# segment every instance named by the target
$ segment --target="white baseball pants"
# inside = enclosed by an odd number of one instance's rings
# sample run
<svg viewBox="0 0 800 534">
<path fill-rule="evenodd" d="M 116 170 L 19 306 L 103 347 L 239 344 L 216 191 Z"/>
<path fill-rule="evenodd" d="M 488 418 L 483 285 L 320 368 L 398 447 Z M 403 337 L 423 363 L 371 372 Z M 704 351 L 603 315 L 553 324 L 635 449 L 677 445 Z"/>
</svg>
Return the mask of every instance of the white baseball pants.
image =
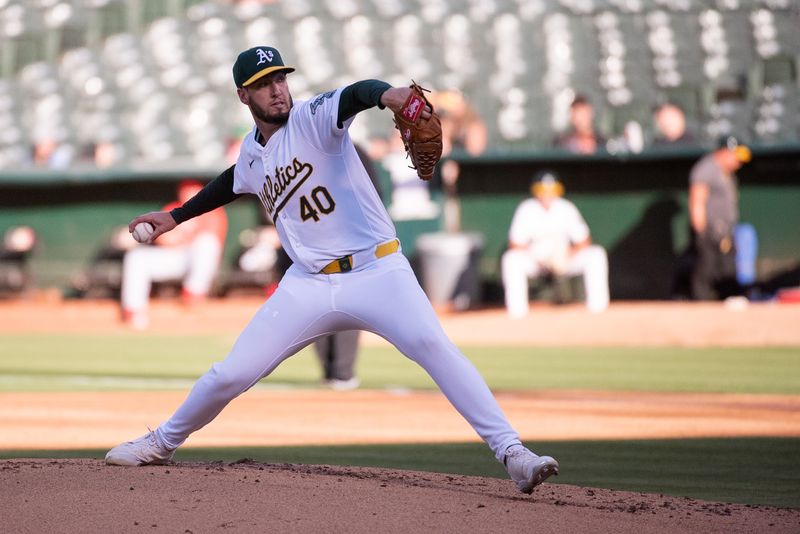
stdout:
<svg viewBox="0 0 800 534">
<path fill-rule="evenodd" d="M 469 360 L 449 341 L 405 257 L 399 253 L 394 253 L 346 273 L 326 275 L 305 273 L 294 264 L 286 273 L 275 292 L 244 329 L 225 360 L 214 364 L 196 383 L 187 398 L 170 419 L 161 425 L 157 431 L 164 444 L 171 448 L 179 447 L 190 434 L 213 420 L 231 400 L 271 373 L 281 362 L 318 338 L 337 331 L 357 329 L 371 331 L 387 339 L 405 355 L 423 367 L 458 411 L 487 443 L 501 462 L 507 447 L 520 442 L 519 436 L 509 424 L 484 380 Z"/>
<path fill-rule="evenodd" d="M 502 254 L 501 266 L 506 308 L 510 317 L 522 317 L 528 314 L 529 280 L 543 274 L 543 268 L 527 250 L 511 249 Z M 569 259 L 565 273 L 569 276 L 583 275 L 586 295 L 586 306 L 590 311 L 597 312 L 605 310 L 609 305 L 608 261 L 605 249 L 598 245 L 591 245 L 580 250 Z"/>
<path fill-rule="evenodd" d="M 170 280 L 183 280 L 183 288 L 193 295 L 208 295 L 219 267 L 222 251 L 222 244 L 213 234 L 205 233 L 198 236 L 190 245 L 177 247 L 139 246 L 127 252 L 124 256 L 121 293 L 122 309 L 136 312 L 147 310 L 148 306 L 152 283 Z"/>
</svg>

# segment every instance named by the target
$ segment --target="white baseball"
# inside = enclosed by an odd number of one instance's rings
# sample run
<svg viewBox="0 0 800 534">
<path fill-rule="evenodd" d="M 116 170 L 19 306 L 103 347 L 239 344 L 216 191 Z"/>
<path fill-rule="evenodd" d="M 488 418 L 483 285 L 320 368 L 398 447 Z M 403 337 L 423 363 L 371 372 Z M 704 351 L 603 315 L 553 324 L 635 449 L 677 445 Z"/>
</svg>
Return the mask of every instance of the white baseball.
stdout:
<svg viewBox="0 0 800 534">
<path fill-rule="evenodd" d="M 140 243 L 146 242 L 147 240 L 154 231 L 154 227 L 150 223 L 146 222 L 141 222 L 136 225 L 133 231 L 132 235 L 135 240 Z"/>
</svg>

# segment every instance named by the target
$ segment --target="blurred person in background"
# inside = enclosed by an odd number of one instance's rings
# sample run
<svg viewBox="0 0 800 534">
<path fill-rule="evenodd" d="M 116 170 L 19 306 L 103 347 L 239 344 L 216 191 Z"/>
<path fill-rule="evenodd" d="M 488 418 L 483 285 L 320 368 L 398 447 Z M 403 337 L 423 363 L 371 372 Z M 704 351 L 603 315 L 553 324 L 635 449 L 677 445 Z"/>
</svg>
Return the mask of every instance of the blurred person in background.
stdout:
<svg viewBox="0 0 800 534">
<path fill-rule="evenodd" d="M 752 159 L 751 151 L 734 136 L 729 136 L 719 140 L 717 148 L 698 161 L 690 171 L 688 207 L 695 257 L 691 275 L 691 292 L 693 300 L 712 300 L 718 296 L 723 297 L 738 294 L 738 285 L 736 281 L 736 252 L 734 233 L 739 219 L 738 202 L 738 190 L 735 172 Z"/>
<path fill-rule="evenodd" d="M 432 92 L 429 100 L 440 117 L 442 128 L 443 160 L 440 166 L 441 185 L 444 196 L 444 227 L 447 232 L 460 232 L 460 207 L 457 196 L 457 183 L 460 172 L 460 168 L 457 162 L 447 158 L 455 153 L 462 152 L 469 156 L 476 157 L 485 152 L 488 144 L 488 131 L 483 120 L 464 95 L 458 89 Z"/>
<path fill-rule="evenodd" d="M 34 285 L 34 279 L 31 270 L 30 261 L 34 253 L 37 243 L 37 235 L 35 230 L 29 226 L 22 225 L 9 227 L 3 234 L 0 243 L 0 297 L 11 296 L 20 296 L 33 289 Z"/>
<path fill-rule="evenodd" d="M 356 375 L 355 368 L 358 352 L 361 330 L 349 330 L 339 332 L 319 339 L 314 342 L 314 349 L 323 371 L 322 385 L 331 389 L 339 391 L 355 390 L 360 384 L 360 380 Z"/>
<path fill-rule="evenodd" d="M 653 118 L 654 118 L 655 136 L 651 145 L 652 148 L 680 148 L 697 146 L 698 142 L 694 135 L 687 130 L 686 119 L 684 112 L 679 106 L 669 103 L 664 103 L 655 108 Z"/>
<path fill-rule="evenodd" d="M 563 198 L 564 189 L 555 171 L 545 170 L 536 174 L 531 186 L 532 198 L 524 200 L 517 209 L 513 217 L 509 233 L 509 249 L 502 255 L 501 266 L 507 312 L 513 319 L 528 315 L 529 279 L 547 275 L 558 277 L 582 275 L 584 280 L 587 308 L 594 313 L 605 310 L 609 303 L 608 262 L 605 248 L 592 243 L 589 227 L 573 203 Z"/>
<path fill-rule="evenodd" d="M 33 146 L 32 163 L 38 167 L 43 167 L 54 170 L 62 170 L 68 168 L 72 163 L 75 158 L 75 150 L 74 146 L 54 136 L 39 136 Z"/>
<path fill-rule="evenodd" d="M 120 162 L 122 155 L 120 147 L 110 140 L 100 140 L 95 144 L 94 151 L 94 162 L 97 167 L 102 169 L 111 167 Z"/>
<path fill-rule="evenodd" d="M 226 142 L 225 157 L 225 161 L 230 164 L 235 164 L 242 145 L 243 138 L 248 134 L 249 130 L 248 126 L 241 126 L 234 129 L 232 133 Z"/>
<path fill-rule="evenodd" d="M 443 156 L 456 151 L 462 151 L 471 156 L 478 156 L 486 150 L 488 142 L 488 133 L 482 118 L 461 92 L 456 90 L 444 90 L 431 93 L 430 100 L 436 111 L 440 116 L 442 127 L 443 149 Z"/>
<path fill-rule="evenodd" d="M 389 175 L 391 182 L 391 193 L 388 211 L 393 221 L 432 219 L 438 216 L 440 212 L 440 206 L 432 200 L 429 182 L 420 180 L 415 169 L 410 166 L 408 157 L 399 131 L 395 129 L 390 134 L 388 139 L 384 144 L 380 141 L 373 143 L 373 148 L 378 156 L 381 165 Z"/>
<path fill-rule="evenodd" d="M 126 252 L 123 261 L 121 296 L 122 321 L 138 329 L 146 328 L 149 323 L 148 305 L 153 282 L 182 280 L 182 300 L 189 305 L 205 299 L 210 291 L 219 269 L 227 230 L 227 217 L 223 208 L 219 208 L 183 224 L 174 231 L 159 237 L 154 244 L 137 246 Z M 179 184 L 177 190 L 177 200 L 166 205 L 163 209 L 167 211 L 182 205 L 202 189 L 204 184 L 193 180 L 186 180 Z"/>
<path fill-rule="evenodd" d="M 592 154 L 604 149 L 607 140 L 595 131 L 594 122 L 595 111 L 592 104 L 585 96 L 577 95 L 573 100 L 570 106 L 570 126 L 569 130 L 555 139 L 553 144 L 555 148 L 563 149 L 576 154 Z"/>
</svg>

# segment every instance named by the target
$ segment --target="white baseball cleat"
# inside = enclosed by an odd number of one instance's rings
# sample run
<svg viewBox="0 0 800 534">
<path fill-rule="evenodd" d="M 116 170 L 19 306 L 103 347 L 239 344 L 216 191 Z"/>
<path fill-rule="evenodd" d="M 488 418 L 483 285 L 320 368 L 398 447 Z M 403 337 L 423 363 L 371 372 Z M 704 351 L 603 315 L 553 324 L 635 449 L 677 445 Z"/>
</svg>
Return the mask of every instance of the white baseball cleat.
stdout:
<svg viewBox="0 0 800 534">
<path fill-rule="evenodd" d="M 552 475 L 557 475 L 559 470 L 559 464 L 555 459 L 549 456 L 538 456 L 523 446 L 513 446 L 507 451 L 504 461 L 507 472 L 517 485 L 518 489 L 525 494 L 531 494 L 534 488 L 543 482 Z"/>
<path fill-rule="evenodd" d="M 106 464 L 110 465 L 131 466 L 154 465 L 164 465 L 171 462 L 175 452 L 175 449 L 169 449 L 163 445 L 157 437 L 155 432 L 152 431 L 136 439 L 119 445 L 111 449 L 107 454 L 105 458 Z"/>
<path fill-rule="evenodd" d="M 349 391 L 357 389 L 360 384 L 360 380 L 356 377 L 348 379 L 328 379 L 324 381 L 324 385 L 329 388 L 338 391 Z"/>
</svg>

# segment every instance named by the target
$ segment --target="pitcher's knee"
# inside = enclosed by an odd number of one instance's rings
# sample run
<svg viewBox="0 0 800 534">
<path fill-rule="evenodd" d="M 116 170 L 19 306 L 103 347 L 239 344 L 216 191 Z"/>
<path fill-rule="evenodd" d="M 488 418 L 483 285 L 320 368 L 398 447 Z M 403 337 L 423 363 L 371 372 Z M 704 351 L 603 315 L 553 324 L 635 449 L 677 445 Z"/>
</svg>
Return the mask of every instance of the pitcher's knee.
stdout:
<svg viewBox="0 0 800 534">
<path fill-rule="evenodd" d="M 418 333 L 408 348 L 407 353 L 410 358 L 418 363 L 428 357 L 434 356 L 439 357 L 443 357 L 454 349 L 454 346 L 444 334 L 431 330 Z"/>
<path fill-rule="evenodd" d="M 215 363 L 205 377 L 213 391 L 225 396 L 234 397 L 250 387 L 258 378 L 249 373 L 244 373 L 238 370 L 227 368 Z"/>
</svg>

